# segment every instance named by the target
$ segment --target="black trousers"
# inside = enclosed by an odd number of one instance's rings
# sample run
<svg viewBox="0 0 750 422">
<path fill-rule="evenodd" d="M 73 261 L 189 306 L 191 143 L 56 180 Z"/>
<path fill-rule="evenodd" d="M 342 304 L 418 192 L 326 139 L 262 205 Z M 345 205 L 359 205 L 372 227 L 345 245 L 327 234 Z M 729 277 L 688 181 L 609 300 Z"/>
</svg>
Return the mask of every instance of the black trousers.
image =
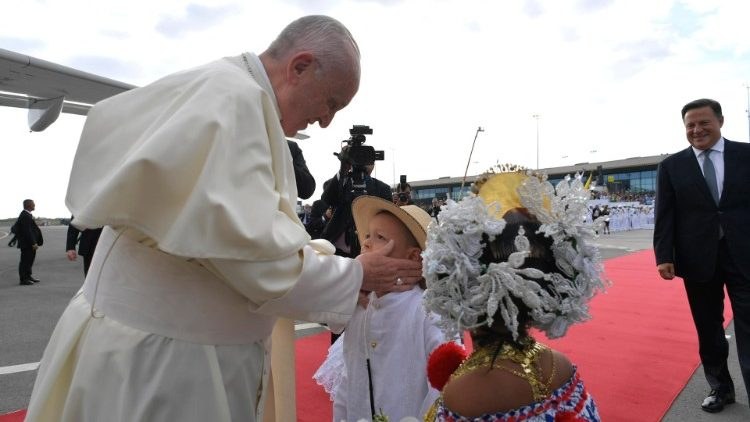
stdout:
<svg viewBox="0 0 750 422">
<path fill-rule="evenodd" d="M 28 248 L 21 248 L 20 250 L 21 254 L 19 266 L 19 276 L 21 281 L 29 280 L 32 275 L 32 268 L 37 251 L 30 247 Z"/>
<path fill-rule="evenodd" d="M 720 240 L 715 274 L 711 280 L 698 280 L 686 279 L 684 283 L 699 341 L 699 353 L 706 378 L 711 388 L 723 391 L 734 391 L 734 386 L 727 365 L 729 347 L 723 326 L 724 296 L 724 287 L 726 286 L 734 316 L 734 325 L 740 368 L 750 399 L 750 280 L 742 275 L 731 257 L 725 240 Z"/>
<path fill-rule="evenodd" d="M 83 256 L 84 272 L 85 277 L 87 274 L 92 261 L 93 255 L 94 254 L 88 254 Z"/>
</svg>

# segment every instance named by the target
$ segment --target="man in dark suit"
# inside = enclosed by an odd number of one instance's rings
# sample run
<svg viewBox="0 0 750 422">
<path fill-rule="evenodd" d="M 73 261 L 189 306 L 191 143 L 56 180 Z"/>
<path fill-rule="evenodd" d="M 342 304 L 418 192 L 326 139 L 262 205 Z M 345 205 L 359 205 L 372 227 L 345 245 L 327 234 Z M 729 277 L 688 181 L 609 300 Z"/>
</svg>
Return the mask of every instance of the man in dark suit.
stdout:
<svg viewBox="0 0 750 422">
<path fill-rule="evenodd" d="M 82 256 L 84 260 L 84 274 L 87 275 L 98 240 L 102 230 L 101 228 L 95 229 L 86 229 L 82 231 L 76 228 L 72 223 L 73 217 L 71 217 L 71 222 L 68 226 L 66 245 L 66 255 L 70 261 L 75 261 L 78 255 Z M 78 251 L 76 254 L 76 244 L 78 244 Z"/>
<path fill-rule="evenodd" d="M 43 239 L 41 231 L 37 225 L 31 212 L 35 210 L 35 203 L 32 199 L 27 199 L 22 202 L 24 208 L 20 214 L 15 224 L 15 232 L 17 239 L 17 246 L 21 252 L 19 268 L 20 285 L 31 285 L 40 281 L 32 276 L 32 268 L 36 255 L 36 251 L 43 243 Z"/>
<path fill-rule="evenodd" d="M 313 194 L 316 187 L 316 183 L 306 164 L 302 151 L 296 142 L 287 139 L 288 144 L 292 157 L 297 188 L 299 198 L 304 199 L 309 199 Z"/>
<path fill-rule="evenodd" d="M 363 192 L 354 192 L 352 186 L 350 168 L 348 164 L 344 163 L 339 173 L 325 183 L 323 194 L 321 198 L 323 202 L 333 207 L 334 211 L 331 219 L 323 230 L 321 237 L 329 241 L 336 246 L 336 255 L 348 257 L 356 257 L 360 251 L 360 247 L 356 233 L 351 210 L 351 205 L 354 198 L 360 194 L 375 196 L 391 201 L 392 195 L 390 186 L 375 178 L 370 176 L 374 168 L 374 164 L 365 166 L 364 184 L 365 186 Z"/>
<path fill-rule="evenodd" d="M 702 404 L 702 409 L 709 412 L 718 412 L 735 400 L 733 381 L 727 368 L 728 346 L 723 325 L 723 307 L 725 286 L 731 300 L 740 367 L 746 387 L 750 390 L 750 223 L 750 144 L 734 142 L 724 139 L 721 134 L 723 117 L 720 104 L 714 100 L 700 99 L 683 106 L 682 115 L 688 140 L 691 146 L 664 159 L 658 168 L 654 244 L 657 267 L 661 277 L 668 280 L 682 276 L 699 341 L 699 353 L 711 391 Z"/>
</svg>

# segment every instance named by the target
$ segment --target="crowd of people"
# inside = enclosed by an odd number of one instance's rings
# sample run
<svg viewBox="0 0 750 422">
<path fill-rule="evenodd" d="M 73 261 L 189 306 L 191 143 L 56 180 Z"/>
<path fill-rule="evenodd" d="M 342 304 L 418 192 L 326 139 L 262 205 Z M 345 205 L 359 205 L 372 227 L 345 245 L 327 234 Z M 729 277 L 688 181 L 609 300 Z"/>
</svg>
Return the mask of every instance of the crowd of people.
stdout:
<svg viewBox="0 0 750 422">
<path fill-rule="evenodd" d="M 655 220 L 654 207 L 648 205 L 630 204 L 610 204 L 593 204 L 589 206 L 590 212 L 585 221 L 590 223 L 599 218 L 603 220 L 604 225 L 602 230 L 602 234 L 609 234 L 613 232 L 646 229 L 653 229 Z"/>
<path fill-rule="evenodd" d="M 654 201 L 655 195 L 655 191 L 645 191 L 633 192 L 626 190 L 622 192 L 595 191 L 591 191 L 591 199 L 598 200 L 608 200 L 611 202 L 637 202 L 646 205 L 652 205 Z"/>
<path fill-rule="evenodd" d="M 290 23 L 262 54 L 243 53 L 180 72 L 98 103 L 90 110 L 74 160 L 66 201 L 78 230 L 102 230 L 82 288 L 67 305 L 41 359 L 27 414 L 26 421 L 219 421 L 295 420 L 293 320 L 321 322 L 338 334 L 317 376 L 332 394 L 334 421 L 383 420 L 417 417 L 432 421 L 525 420 L 600 421 L 598 407 L 579 370 L 568 356 L 537 341 L 535 331 L 552 338 L 563 337 L 570 326 L 589 320 L 588 302 L 606 287 L 599 252 L 592 240 L 598 233 L 655 225 L 654 242 L 659 274 L 665 279 L 683 276 L 711 392 L 700 407 L 714 413 L 735 401 L 721 316 L 725 283 L 734 309 L 741 370 L 746 384 L 750 381 L 750 239 L 745 223 L 750 216 L 748 147 L 721 138 L 722 111 L 716 102 L 701 100 L 686 105 L 682 114 L 691 147 L 664 160 L 660 168 L 655 220 L 643 206 L 589 207 L 590 195 L 579 175 L 552 186 L 542 174 L 515 169 L 486 175 L 472 186 L 472 193 L 459 201 L 434 202 L 428 211 L 413 205 L 371 175 L 372 165 L 361 167 L 342 159 L 340 170 L 324 184 L 324 195 L 297 215 L 296 198 L 315 190 L 299 146 L 286 140 L 315 121 L 324 129 L 359 91 L 361 51 L 346 26 L 328 16 L 307 16 Z M 21 246 L 23 263 L 30 262 L 43 240 L 32 233 Z M 19 269 L 21 281 L 34 282 L 29 265 Z M 468 334 L 474 346 L 470 353 L 461 345 Z M 32 201 L 18 219 L 31 219 Z"/>
</svg>

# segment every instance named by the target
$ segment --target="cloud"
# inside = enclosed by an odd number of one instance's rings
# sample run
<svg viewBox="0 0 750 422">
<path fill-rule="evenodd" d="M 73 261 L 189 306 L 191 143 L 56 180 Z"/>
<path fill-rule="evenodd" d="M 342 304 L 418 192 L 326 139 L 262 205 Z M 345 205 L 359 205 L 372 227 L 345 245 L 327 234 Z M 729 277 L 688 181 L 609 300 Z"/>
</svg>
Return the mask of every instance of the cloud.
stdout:
<svg viewBox="0 0 750 422">
<path fill-rule="evenodd" d="M 664 22 L 678 35 L 682 37 L 689 37 L 703 26 L 702 17 L 706 17 L 707 13 L 700 13 L 686 7 L 683 3 L 678 2 L 674 4 Z"/>
<path fill-rule="evenodd" d="M 121 31 L 110 29 L 105 29 L 98 32 L 103 36 L 120 40 L 125 40 L 129 38 L 131 36 L 125 31 Z"/>
<path fill-rule="evenodd" d="M 44 49 L 45 43 L 37 39 L 24 39 L 4 37 L 0 37 L 0 48 L 5 49 L 24 54 L 33 55 L 35 51 Z"/>
<path fill-rule="evenodd" d="M 171 38 L 176 38 L 190 32 L 205 30 L 221 22 L 228 17 L 237 14 L 240 10 L 239 5 L 229 5 L 214 7 L 193 4 L 189 4 L 185 9 L 184 15 L 179 17 L 168 16 L 162 19 L 156 24 L 156 30 L 160 33 Z"/>
<path fill-rule="evenodd" d="M 531 18 L 535 18 L 541 16 L 544 12 L 544 11 L 539 1 L 535 0 L 525 0 L 523 7 L 523 11 L 525 15 Z"/>
<path fill-rule="evenodd" d="M 614 0 L 580 0 L 578 4 L 578 10 L 582 12 L 595 12 L 606 8 L 613 4 Z"/>
<path fill-rule="evenodd" d="M 644 40 L 620 45 L 616 50 L 622 52 L 625 57 L 614 64 L 613 67 L 614 73 L 617 78 L 628 78 L 636 74 L 648 66 L 663 61 L 673 54 L 669 47 L 664 40 L 644 39 Z"/>
<path fill-rule="evenodd" d="M 98 56 L 76 56 L 71 59 L 69 66 L 80 70 L 98 75 L 105 75 L 110 78 L 126 82 L 135 80 L 139 78 L 142 72 L 141 67 L 132 63 L 119 60 L 118 59 Z"/>
</svg>

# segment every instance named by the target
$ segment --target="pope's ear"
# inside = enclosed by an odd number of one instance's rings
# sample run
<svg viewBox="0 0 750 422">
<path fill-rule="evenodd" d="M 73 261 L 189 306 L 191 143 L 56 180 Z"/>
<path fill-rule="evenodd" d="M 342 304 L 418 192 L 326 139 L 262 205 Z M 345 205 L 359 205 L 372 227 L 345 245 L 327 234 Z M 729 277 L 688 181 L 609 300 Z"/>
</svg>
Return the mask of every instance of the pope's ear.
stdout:
<svg viewBox="0 0 750 422">
<path fill-rule="evenodd" d="M 288 75 L 291 80 L 296 82 L 300 78 L 304 72 L 313 70 L 315 61 L 314 56 L 312 53 L 304 51 L 297 53 L 293 55 L 289 63 L 288 70 Z"/>
</svg>

